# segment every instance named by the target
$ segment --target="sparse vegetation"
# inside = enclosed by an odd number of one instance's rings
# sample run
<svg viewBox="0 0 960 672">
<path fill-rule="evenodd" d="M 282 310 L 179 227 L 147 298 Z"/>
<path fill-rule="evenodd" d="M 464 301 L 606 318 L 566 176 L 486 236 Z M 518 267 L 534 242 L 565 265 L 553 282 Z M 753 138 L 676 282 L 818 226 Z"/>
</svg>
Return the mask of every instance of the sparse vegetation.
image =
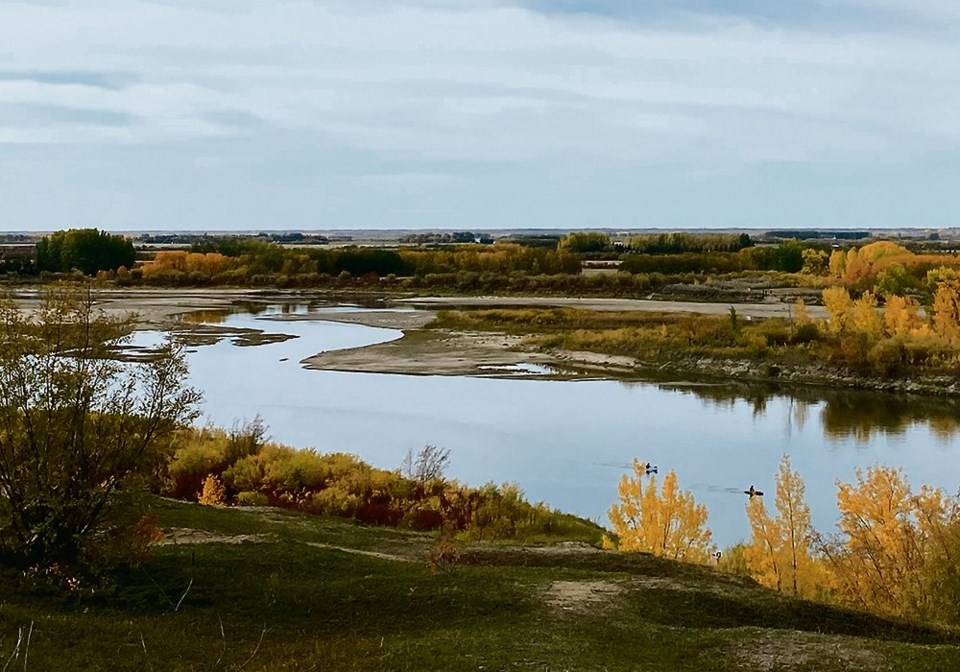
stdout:
<svg viewBox="0 0 960 672">
<path fill-rule="evenodd" d="M 595 524 L 555 510 L 542 503 L 529 503 L 515 484 L 469 486 L 445 479 L 443 473 L 450 456 L 449 451 L 428 445 L 416 454 L 410 453 L 399 471 L 374 468 L 350 454 L 319 454 L 310 450 L 299 450 L 264 440 L 262 423 L 256 422 L 229 432 L 215 428 L 182 430 L 176 437 L 163 492 L 173 497 L 207 504 L 264 505 L 278 506 L 318 515 L 338 516 L 362 523 L 418 530 L 435 530 L 464 539 L 516 541 L 557 538 L 599 543 L 602 529 Z"/>
<path fill-rule="evenodd" d="M 727 670 L 776 659 L 787 670 L 950 670 L 960 655 L 960 638 L 956 632 L 783 597 L 746 580 L 707 568 L 670 562 L 641 553 L 621 554 L 571 548 L 518 549 L 465 544 L 452 571 L 431 571 L 424 554 L 437 543 L 432 535 L 357 525 L 283 510 L 220 509 L 154 499 L 149 506 L 167 537 L 142 568 L 119 577 L 115 585 L 92 594 L 36 591 L 11 572 L 0 573 L 4 603 L 0 613 L 0 648 L 13 669 L 60 671 L 81 669 L 140 670 L 384 670 L 510 669 L 519 665 L 540 669 L 636 669 L 640 659 L 645 670 L 669 672 Z"/>
</svg>

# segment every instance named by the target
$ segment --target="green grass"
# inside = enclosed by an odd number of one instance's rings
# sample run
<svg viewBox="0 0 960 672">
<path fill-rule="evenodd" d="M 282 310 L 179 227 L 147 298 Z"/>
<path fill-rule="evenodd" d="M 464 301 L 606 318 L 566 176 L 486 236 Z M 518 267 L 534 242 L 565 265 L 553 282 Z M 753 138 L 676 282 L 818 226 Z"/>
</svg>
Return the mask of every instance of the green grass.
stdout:
<svg viewBox="0 0 960 672">
<path fill-rule="evenodd" d="M 118 577 L 115 588 L 80 597 L 28 588 L 11 572 L 0 575 L 0 669 L 14 651 L 20 628 L 24 634 L 19 656 L 8 668 L 28 670 L 325 670 L 725 670 L 738 668 L 768 670 L 952 670 L 960 668 L 960 633 L 875 617 L 782 597 L 740 578 L 636 554 L 600 553 L 578 548 L 559 553 L 488 545 L 466 546 L 457 565 L 434 573 L 422 558 L 436 542 L 432 536 L 388 529 L 358 527 L 345 522 L 276 510 L 218 510 L 157 499 L 153 505 L 163 527 L 195 528 L 222 535 L 263 534 L 266 543 L 163 545 L 143 568 Z M 339 550 L 330 546 L 387 554 L 391 560 Z M 24 640 L 32 622 L 29 649 Z M 177 611 L 173 608 L 190 585 Z"/>
</svg>

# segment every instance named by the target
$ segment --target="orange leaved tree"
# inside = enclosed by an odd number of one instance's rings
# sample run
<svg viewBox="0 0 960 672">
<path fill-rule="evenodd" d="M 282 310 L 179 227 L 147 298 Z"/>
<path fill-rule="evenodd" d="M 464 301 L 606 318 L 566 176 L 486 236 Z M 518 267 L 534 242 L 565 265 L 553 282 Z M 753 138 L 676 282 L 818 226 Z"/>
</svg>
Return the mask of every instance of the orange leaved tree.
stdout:
<svg viewBox="0 0 960 672">
<path fill-rule="evenodd" d="M 678 488 L 675 471 L 670 471 L 663 480 L 662 488 L 658 490 L 656 474 L 647 473 L 647 464 L 633 459 L 633 476 L 624 474 L 619 485 L 619 501 L 610 508 L 609 517 L 619 541 L 618 548 L 623 551 L 641 551 L 676 560 L 698 563 L 707 563 L 716 550 L 711 541 L 712 534 L 706 525 L 708 513 L 705 506 L 696 503 L 691 493 Z"/>
<path fill-rule="evenodd" d="M 772 519 L 768 513 L 761 497 L 752 497 L 747 503 L 747 513 L 751 528 L 751 540 L 744 553 L 751 574 L 763 585 L 798 596 L 811 597 L 816 593 L 819 574 L 810 551 L 812 533 L 809 507 L 804 500 L 805 486 L 799 473 L 792 470 L 788 456 L 784 455 L 781 461 L 776 483 L 775 504 L 778 516 Z"/>
</svg>

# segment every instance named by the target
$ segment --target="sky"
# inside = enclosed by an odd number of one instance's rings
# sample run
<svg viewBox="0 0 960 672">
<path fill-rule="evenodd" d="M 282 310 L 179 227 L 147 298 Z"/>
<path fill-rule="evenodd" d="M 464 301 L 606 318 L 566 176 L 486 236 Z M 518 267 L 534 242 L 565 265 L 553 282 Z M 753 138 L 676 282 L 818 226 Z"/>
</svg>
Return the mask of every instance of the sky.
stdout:
<svg viewBox="0 0 960 672">
<path fill-rule="evenodd" d="M 1 0 L 0 5 L 0 231 L 96 227 L 109 230 L 446 229 L 482 231 L 503 228 L 859 228 L 960 226 L 960 2 L 953 0 L 86 0 Z"/>
</svg>

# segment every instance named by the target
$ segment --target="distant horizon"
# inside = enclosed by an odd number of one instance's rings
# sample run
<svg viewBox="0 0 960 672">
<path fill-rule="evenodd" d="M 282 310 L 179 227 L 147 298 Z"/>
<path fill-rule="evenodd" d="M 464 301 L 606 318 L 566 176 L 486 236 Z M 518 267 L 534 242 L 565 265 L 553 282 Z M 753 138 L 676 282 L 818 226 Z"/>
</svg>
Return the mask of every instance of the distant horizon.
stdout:
<svg viewBox="0 0 960 672">
<path fill-rule="evenodd" d="M 486 233 L 540 233 L 559 234 L 592 231 L 614 233 L 669 233 L 673 232 L 692 233 L 761 233 L 791 231 L 854 231 L 877 232 L 919 232 L 960 231 L 960 227 L 927 227 L 923 226 L 903 227 L 736 227 L 720 228 L 702 227 L 696 228 L 666 227 L 586 227 L 576 228 L 554 227 L 524 227 L 472 229 L 448 228 L 354 228 L 348 229 L 322 228 L 318 229 L 294 228 L 213 229 L 207 228 L 185 229 L 107 229 L 100 227 L 72 227 L 77 228 L 95 228 L 116 234 L 151 235 L 197 235 L 201 234 L 240 235 L 255 235 L 259 233 L 277 234 L 296 233 L 319 235 L 329 234 L 338 235 L 354 233 L 378 233 L 396 235 L 420 233 L 448 233 L 463 232 Z M 62 229 L 44 230 L 22 230 L 0 231 L 0 235 L 30 235 L 49 234 Z"/>
<path fill-rule="evenodd" d="M 209 0 L 30 0 L 0 4 L 0 231 L 47 231 L 91 226 L 113 231 L 350 230 L 659 229 L 943 229 L 960 225 L 960 8 L 955 0 L 798 0 L 789 4 L 756 0 L 364 0 L 298 0 L 280 3 Z"/>
</svg>

